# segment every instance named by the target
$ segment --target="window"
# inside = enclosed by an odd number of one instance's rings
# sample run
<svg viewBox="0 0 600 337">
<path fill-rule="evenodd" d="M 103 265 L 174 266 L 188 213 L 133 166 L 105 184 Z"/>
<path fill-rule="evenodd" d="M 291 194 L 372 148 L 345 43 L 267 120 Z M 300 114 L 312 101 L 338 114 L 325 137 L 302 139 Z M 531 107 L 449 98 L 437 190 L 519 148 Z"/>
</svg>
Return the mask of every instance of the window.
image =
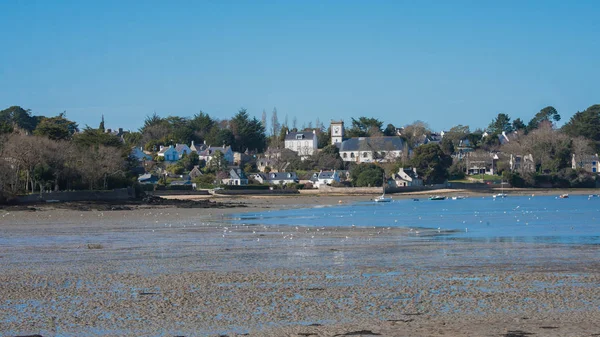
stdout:
<svg viewBox="0 0 600 337">
<path fill-rule="evenodd" d="M 354 153 L 351 153 L 351 158 L 354 158 L 355 157 Z"/>
<path fill-rule="evenodd" d="M 386 155 L 386 152 L 382 151 L 381 153 L 380 151 L 380 156 L 383 157 L 387 156 Z"/>
<path fill-rule="evenodd" d="M 344 153 L 343 156 L 343 158 L 347 158 L 347 153 Z"/>
<path fill-rule="evenodd" d="M 305 137 L 301 134 L 297 134 L 299 135 L 296 135 L 296 139 L 299 140 L 303 139 Z"/>
<path fill-rule="evenodd" d="M 363 152 L 363 158 L 367 158 L 368 154 L 367 152 Z"/>
</svg>

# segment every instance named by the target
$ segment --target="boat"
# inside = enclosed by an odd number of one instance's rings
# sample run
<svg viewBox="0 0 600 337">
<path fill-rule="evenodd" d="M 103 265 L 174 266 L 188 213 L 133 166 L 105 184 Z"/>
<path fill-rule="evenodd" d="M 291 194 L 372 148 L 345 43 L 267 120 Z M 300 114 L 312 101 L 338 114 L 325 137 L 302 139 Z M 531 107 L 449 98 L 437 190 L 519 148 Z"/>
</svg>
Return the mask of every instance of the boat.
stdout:
<svg viewBox="0 0 600 337">
<path fill-rule="evenodd" d="M 447 198 L 444 196 L 431 196 L 430 195 L 429 200 L 444 200 Z"/>
<path fill-rule="evenodd" d="M 504 198 L 508 197 L 508 195 L 504 193 L 504 183 L 502 180 L 501 185 L 501 193 L 499 193 L 495 195 L 493 195 L 493 198 Z"/>
<path fill-rule="evenodd" d="M 378 203 L 385 202 L 391 202 L 392 200 L 392 198 L 390 197 L 386 197 L 385 194 L 385 174 L 383 174 L 382 193 L 382 195 L 373 199 L 374 201 Z"/>
<path fill-rule="evenodd" d="M 567 194 L 563 194 L 559 196 L 562 200 L 563 199 L 569 198 L 569 195 Z"/>
<path fill-rule="evenodd" d="M 453 195 L 452 200 L 461 200 L 467 198 L 464 196 L 454 196 Z"/>
</svg>

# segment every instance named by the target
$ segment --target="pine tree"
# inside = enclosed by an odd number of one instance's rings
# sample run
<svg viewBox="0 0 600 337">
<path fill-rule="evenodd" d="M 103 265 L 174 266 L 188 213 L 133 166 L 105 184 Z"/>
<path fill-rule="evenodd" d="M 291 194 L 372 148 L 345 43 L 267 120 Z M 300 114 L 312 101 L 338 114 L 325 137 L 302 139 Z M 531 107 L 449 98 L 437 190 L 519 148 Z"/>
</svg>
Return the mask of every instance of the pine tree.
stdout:
<svg viewBox="0 0 600 337">
<path fill-rule="evenodd" d="M 104 115 L 102 115 L 102 117 L 101 122 L 99 126 L 99 130 L 102 132 L 105 132 L 105 128 Z"/>
</svg>

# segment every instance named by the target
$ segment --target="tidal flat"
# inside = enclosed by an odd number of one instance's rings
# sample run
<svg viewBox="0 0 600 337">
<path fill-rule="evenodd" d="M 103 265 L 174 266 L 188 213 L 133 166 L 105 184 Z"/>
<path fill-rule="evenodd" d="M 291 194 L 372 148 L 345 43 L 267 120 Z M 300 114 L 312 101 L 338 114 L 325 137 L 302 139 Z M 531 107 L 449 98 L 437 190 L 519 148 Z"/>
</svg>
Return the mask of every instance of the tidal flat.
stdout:
<svg viewBox="0 0 600 337">
<path fill-rule="evenodd" d="M 455 233 L 450 228 L 441 233 L 431 228 L 408 226 L 345 226 L 317 223 L 298 225 L 244 223 L 236 212 L 266 213 L 317 205 L 336 207 L 340 200 L 346 205 L 366 198 L 324 198 L 286 197 L 247 199 L 245 209 L 197 209 L 149 208 L 126 211 L 81 211 L 44 208 L 36 211 L 0 210 L 0 336 L 16 336 L 38 334 L 45 336 L 227 336 L 524 336 L 589 336 L 600 333 L 600 253 L 597 244 L 570 244 L 548 241 L 438 239 Z"/>
</svg>

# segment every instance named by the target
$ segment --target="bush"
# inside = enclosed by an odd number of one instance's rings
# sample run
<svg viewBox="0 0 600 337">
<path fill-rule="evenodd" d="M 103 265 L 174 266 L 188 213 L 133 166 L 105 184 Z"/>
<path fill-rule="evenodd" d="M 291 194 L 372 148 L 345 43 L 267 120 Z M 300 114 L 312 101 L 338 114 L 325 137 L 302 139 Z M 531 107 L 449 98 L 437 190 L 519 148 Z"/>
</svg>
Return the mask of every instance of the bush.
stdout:
<svg viewBox="0 0 600 337">
<path fill-rule="evenodd" d="M 309 182 L 306 182 L 303 187 L 303 189 L 313 189 L 314 187 L 313 183 Z"/>
</svg>

